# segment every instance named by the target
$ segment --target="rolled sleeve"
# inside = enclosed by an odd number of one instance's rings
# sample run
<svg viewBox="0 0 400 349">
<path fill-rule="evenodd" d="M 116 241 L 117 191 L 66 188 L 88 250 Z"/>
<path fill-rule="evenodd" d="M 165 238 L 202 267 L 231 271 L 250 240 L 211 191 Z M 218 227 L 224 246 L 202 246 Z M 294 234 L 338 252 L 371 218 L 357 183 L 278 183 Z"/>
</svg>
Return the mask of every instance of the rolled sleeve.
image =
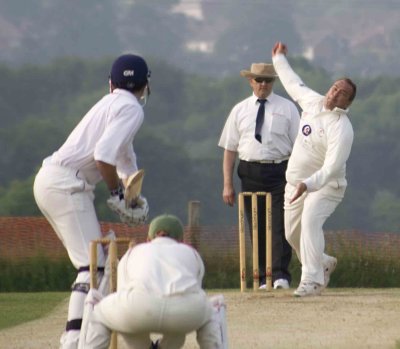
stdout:
<svg viewBox="0 0 400 349">
<path fill-rule="evenodd" d="M 237 109 L 235 106 L 230 113 L 225 124 L 219 141 L 218 146 L 227 150 L 233 151 L 237 152 L 240 136 L 239 131 L 236 122 Z"/>
<path fill-rule="evenodd" d="M 328 139 L 328 146 L 324 163 L 320 170 L 317 171 L 303 182 L 307 185 L 307 190 L 311 192 L 316 191 L 320 189 L 331 181 L 336 179 L 345 177 L 345 166 L 350 154 L 353 141 L 353 130 L 347 116 L 341 116 L 345 118 L 329 129 Z"/>
<path fill-rule="evenodd" d="M 144 115 L 142 110 L 133 105 L 125 105 L 121 109 L 114 111 L 110 111 L 110 116 L 104 132 L 99 140 L 96 144 L 94 152 L 94 157 L 96 161 L 102 161 L 115 166 L 117 165 L 119 154 L 128 154 L 135 135 L 139 129 L 143 121 Z"/>
<path fill-rule="evenodd" d="M 289 64 L 285 55 L 279 54 L 274 56 L 272 60 L 275 69 L 277 73 L 282 84 L 287 92 L 296 103 L 298 103 L 303 110 L 307 109 L 309 103 L 314 104 L 316 99 L 320 101 L 321 95 L 311 89 L 305 85 L 301 78 L 295 73 Z"/>
</svg>

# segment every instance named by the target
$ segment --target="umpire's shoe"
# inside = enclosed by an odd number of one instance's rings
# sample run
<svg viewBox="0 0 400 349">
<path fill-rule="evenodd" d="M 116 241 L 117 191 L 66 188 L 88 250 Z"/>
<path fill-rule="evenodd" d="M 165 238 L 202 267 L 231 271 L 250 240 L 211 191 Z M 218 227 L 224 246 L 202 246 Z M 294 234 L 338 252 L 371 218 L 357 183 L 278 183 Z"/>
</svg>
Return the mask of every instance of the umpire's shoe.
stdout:
<svg viewBox="0 0 400 349">
<path fill-rule="evenodd" d="M 160 347 L 158 345 L 159 341 L 157 340 L 156 342 L 152 342 L 150 349 L 157 349 Z"/>
</svg>

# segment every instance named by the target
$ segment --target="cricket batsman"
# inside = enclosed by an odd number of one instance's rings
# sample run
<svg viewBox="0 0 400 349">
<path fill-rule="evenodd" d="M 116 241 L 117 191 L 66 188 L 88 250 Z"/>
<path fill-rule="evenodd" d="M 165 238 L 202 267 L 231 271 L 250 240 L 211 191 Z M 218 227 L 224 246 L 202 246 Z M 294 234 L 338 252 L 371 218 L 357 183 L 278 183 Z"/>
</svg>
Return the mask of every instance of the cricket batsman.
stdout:
<svg viewBox="0 0 400 349">
<path fill-rule="evenodd" d="M 150 72 L 144 59 L 138 55 L 126 54 L 117 58 L 112 65 L 109 81 L 110 93 L 106 95 L 91 108 L 78 124 L 61 147 L 45 160 L 36 176 L 34 184 L 34 197 L 39 208 L 49 222 L 66 249 L 69 257 L 77 272 L 77 277 L 72 287 L 65 330 L 60 341 L 60 349 L 77 349 L 85 299 L 89 290 L 89 246 L 91 241 L 101 238 L 102 234 L 94 205 L 94 190 L 97 183 L 104 181 L 111 193 L 107 202 L 111 210 L 118 214 L 123 222 L 133 226 L 145 223 L 148 215 L 148 205 L 145 197 L 140 197 L 133 203 L 127 202 L 124 197 L 124 187 L 122 183 L 127 181 L 138 169 L 133 145 L 133 141 L 144 120 L 144 113 L 141 101 L 148 97 Z M 103 276 L 106 255 L 100 246 L 98 253 L 99 278 Z"/>
</svg>

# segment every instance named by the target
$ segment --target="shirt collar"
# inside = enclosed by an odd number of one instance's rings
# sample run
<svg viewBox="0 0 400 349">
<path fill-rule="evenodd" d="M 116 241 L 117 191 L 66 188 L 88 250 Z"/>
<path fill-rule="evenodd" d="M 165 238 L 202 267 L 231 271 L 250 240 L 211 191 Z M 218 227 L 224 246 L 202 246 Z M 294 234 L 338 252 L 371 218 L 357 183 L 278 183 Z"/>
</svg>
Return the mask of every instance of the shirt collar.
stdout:
<svg viewBox="0 0 400 349">
<path fill-rule="evenodd" d="M 153 239 L 152 238 L 151 243 L 160 244 L 175 244 L 179 243 L 178 241 L 172 238 L 168 237 L 157 237 Z"/>
<path fill-rule="evenodd" d="M 339 108 L 340 107 L 336 107 L 332 110 L 327 110 L 323 104 L 322 108 L 322 112 L 333 112 L 341 114 L 348 114 L 349 110 L 349 108 L 345 109 Z"/>
<path fill-rule="evenodd" d="M 340 107 L 336 107 L 332 110 L 335 112 L 342 114 L 347 114 L 349 112 L 349 108 L 345 109 L 339 108 Z"/>
<path fill-rule="evenodd" d="M 271 91 L 271 92 L 266 98 L 269 102 L 273 101 L 275 97 L 275 95 L 273 91 Z M 257 104 L 258 104 L 258 101 L 259 97 L 258 97 L 253 93 L 251 97 L 250 96 L 252 103 Z"/>
<path fill-rule="evenodd" d="M 112 94 L 116 94 L 126 96 L 132 98 L 136 101 L 137 101 L 137 100 L 136 96 L 132 93 L 124 89 L 117 88 L 113 90 Z"/>
</svg>

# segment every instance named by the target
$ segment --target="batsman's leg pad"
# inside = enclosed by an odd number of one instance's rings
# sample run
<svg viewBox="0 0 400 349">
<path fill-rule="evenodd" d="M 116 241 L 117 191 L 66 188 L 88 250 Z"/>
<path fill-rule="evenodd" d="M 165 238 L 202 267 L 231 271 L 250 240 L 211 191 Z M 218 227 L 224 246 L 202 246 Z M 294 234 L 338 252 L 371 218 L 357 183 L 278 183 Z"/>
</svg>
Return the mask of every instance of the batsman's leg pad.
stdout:
<svg viewBox="0 0 400 349">
<path fill-rule="evenodd" d="M 100 282 L 99 283 L 98 289 L 104 296 L 109 294 L 110 292 L 110 275 L 111 271 L 108 250 L 109 245 L 107 244 L 103 246 L 103 251 L 106 259 L 105 262 L 104 273 L 100 276 L 99 277 Z M 111 230 L 103 237 L 106 239 L 115 240 L 116 238 L 115 232 Z"/>
<path fill-rule="evenodd" d="M 226 306 L 223 295 L 219 294 L 209 298 L 210 303 L 212 304 L 213 312 L 211 317 L 197 332 L 197 341 L 201 349 L 228 349 L 227 327 L 226 320 Z"/>
<path fill-rule="evenodd" d="M 103 296 L 98 290 L 94 289 L 90 289 L 85 301 L 82 325 L 79 340 L 79 344 L 78 349 L 104 349 L 108 348 L 110 341 L 110 330 L 106 328 L 103 324 L 96 319 L 94 312 L 94 308 L 96 304 L 100 302 Z"/>
<path fill-rule="evenodd" d="M 78 274 L 76 279 L 71 287 L 72 292 L 70 297 L 69 304 L 66 328 L 60 340 L 60 349 L 76 349 L 78 345 L 79 338 L 82 321 L 83 310 L 84 304 L 85 299 L 89 290 L 89 280 L 90 278 L 88 270 L 84 267 L 79 269 Z"/>
<path fill-rule="evenodd" d="M 78 347 L 79 335 L 79 331 L 64 331 L 60 339 L 60 349 L 77 349 Z"/>
<path fill-rule="evenodd" d="M 116 235 L 114 231 L 112 230 L 110 230 L 104 237 L 105 239 L 114 240 L 116 239 Z M 106 245 L 103 245 L 103 251 L 105 256 L 108 255 L 108 249 L 109 245 L 108 244 L 104 244 Z"/>
</svg>

